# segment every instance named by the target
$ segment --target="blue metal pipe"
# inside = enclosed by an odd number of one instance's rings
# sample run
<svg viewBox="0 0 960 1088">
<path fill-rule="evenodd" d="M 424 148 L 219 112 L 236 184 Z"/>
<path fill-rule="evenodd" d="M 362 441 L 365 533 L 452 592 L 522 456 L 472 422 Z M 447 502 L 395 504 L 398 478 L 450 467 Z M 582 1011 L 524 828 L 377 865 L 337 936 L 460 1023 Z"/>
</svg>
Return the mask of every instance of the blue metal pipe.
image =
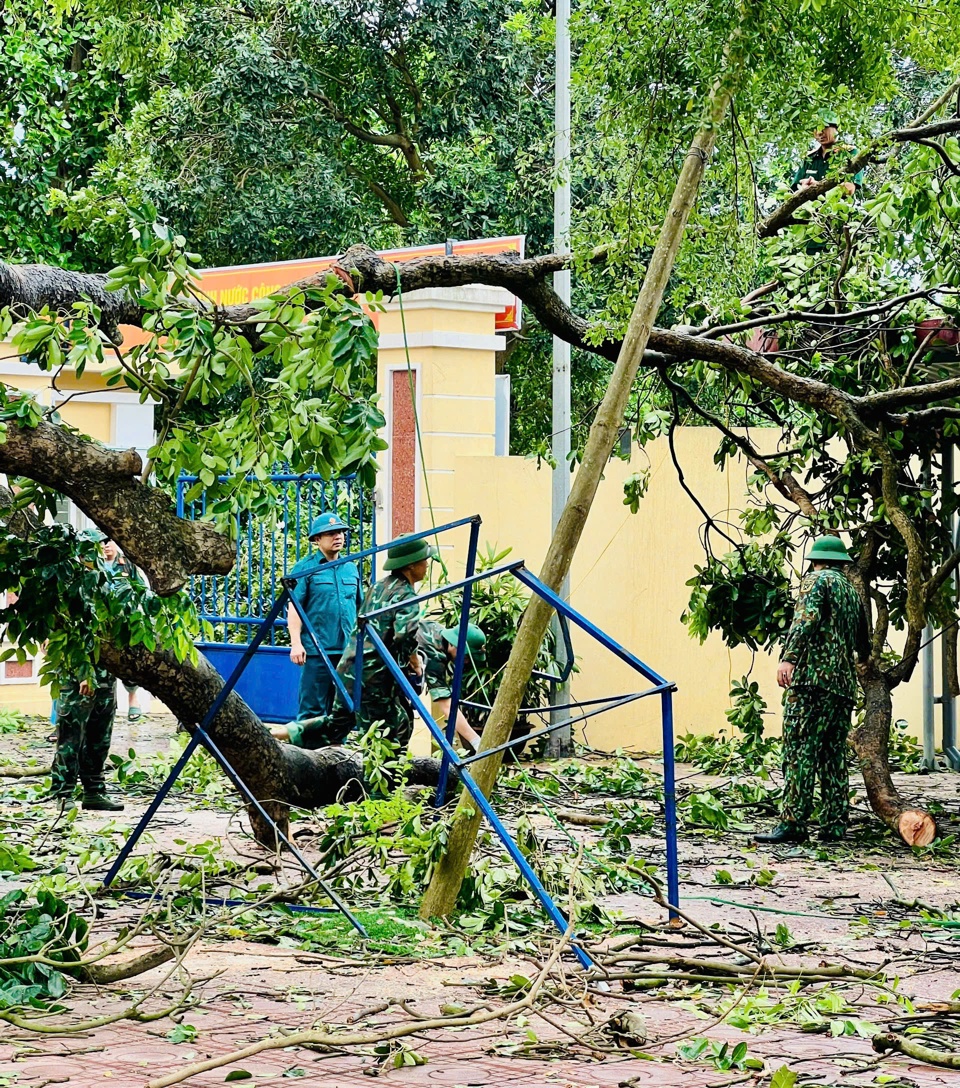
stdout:
<svg viewBox="0 0 960 1088">
<path fill-rule="evenodd" d="M 294 856 L 304 870 L 312 877 L 340 911 L 363 937 L 368 937 L 366 930 L 336 893 L 320 875 L 279 827 L 246 785 L 212 739 L 200 725 L 195 729 L 200 734 L 202 742 L 240 793 L 255 807 L 263 819 L 272 826 L 278 838 Z"/>
<path fill-rule="evenodd" d="M 566 710 L 605 703 L 616 704 L 623 700 L 642 698 L 659 693 L 667 688 L 674 689 L 674 684 L 656 686 L 639 693 L 629 693 L 622 695 L 576 700 L 569 703 L 556 705 L 523 707 L 519 708 L 517 712 L 518 716 L 549 713 L 555 710 Z M 474 709 L 488 711 L 492 709 L 492 705 L 488 703 L 481 703 L 468 700 L 461 700 L 461 706 L 466 706 Z"/>
<path fill-rule="evenodd" d="M 419 594 L 414 598 L 408 598 L 367 613 L 363 614 L 362 618 L 366 621 L 373 620 L 403 607 L 407 607 L 412 601 L 423 602 L 440 596 L 447 595 L 461 588 L 483 580 L 495 578 L 506 573 L 512 573 L 519 576 L 519 569 L 523 567 L 522 560 L 513 563 L 494 568 L 451 583 L 446 583 L 438 588 Z"/>
<path fill-rule="evenodd" d="M 415 540 L 433 537 L 445 532 L 479 520 L 479 515 L 474 515 L 427 530 L 413 534 L 404 534 L 404 540 Z M 390 548 L 395 541 L 391 540 L 381 544 L 374 544 L 370 547 L 343 556 L 328 563 L 328 568 L 347 562 L 360 560 L 377 554 Z M 285 579 L 295 581 L 307 576 L 305 574 L 297 575 L 291 575 L 287 574 Z"/>
<path fill-rule="evenodd" d="M 364 623 L 358 623 L 355 648 L 354 671 L 354 680 L 352 698 L 352 707 L 355 715 L 360 713 L 362 694 L 363 662 L 365 635 L 365 627 Z"/>
<path fill-rule="evenodd" d="M 180 757 L 154 796 L 137 825 L 122 847 L 118 855 L 102 881 L 99 891 L 104 891 L 111 885 L 125 862 L 161 805 L 200 742 L 200 737 L 195 733 L 190 738 L 188 743 Z"/>
<path fill-rule="evenodd" d="M 388 670 L 451 763 L 458 767 L 460 780 L 518 867 L 546 912 L 562 934 L 570 928 L 568 920 L 559 909 L 482 792 L 464 767 L 447 739 L 445 732 L 437 724 L 384 643 L 376 629 L 371 626 L 368 630 L 368 635 Z M 594 966 L 593 961 L 582 948 L 575 944 L 571 947 L 584 968 Z"/>
<path fill-rule="evenodd" d="M 301 473 L 303 474 L 279 473 L 270 475 L 269 479 L 274 482 L 282 483 L 300 483 L 317 474 Z M 178 478 L 182 481 L 189 484 L 198 482 L 198 476 L 184 474 Z M 254 474 L 249 474 L 244 478 L 248 482 L 263 482 Z M 233 479 L 233 475 L 219 475 L 218 481 L 228 481 Z M 340 478 L 345 481 L 356 479 L 356 474 L 349 474 Z"/>
<path fill-rule="evenodd" d="M 667 689 L 662 692 L 662 737 L 664 768 L 664 789 L 666 832 L 666 859 L 669 913 L 670 919 L 677 918 L 677 913 L 673 908 L 679 907 L 679 881 L 674 746 L 673 711 L 672 689 Z"/>
<path fill-rule="evenodd" d="M 315 915 L 341 914 L 338 907 L 318 907 L 282 902 L 277 902 L 269 905 L 295 913 Z M 200 898 L 205 905 L 219 907 L 252 907 L 256 905 L 248 900 L 232 899 L 206 896 Z M 121 898 L 128 898 L 142 900 L 158 900 L 157 892 L 141 892 L 125 889 L 116 894 Z M 194 898 L 189 891 L 179 893 L 185 897 Z"/>
<path fill-rule="evenodd" d="M 454 739 L 459 708 L 466 649 L 466 638 L 470 612 L 472 583 L 468 581 L 463 588 L 457 647 L 451 688 L 450 707 L 446 731 L 447 740 L 452 748 Z M 479 539 L 480 520 L 476 519 L 471 525 L 465 572 L 468 579 L 475 575 L 476 561 Z M 445 803 L 450 765 L 446 751 L 443 751 L 434 802 L 435 807 L 441 807 Z"/>
<path fill-rule="evenodd" d="M 547 735 L 562 727 L 572 725 L 647 696 L 660 693 L 664 688 L 655 688 L 647 691 L 621 697 L 596 709 L 553 723 L 541 729 L 519 736 L 493 748 L 485 749 L 461 760 L 462 765 L 472 764 L 486 758 L 496 752 L 504 751 Z M 539 712 L 549 713 L 552 707 L 542 707 Z"/>
<path fill-rule="evenodd" d="M 288 595 L 285 588 L 278 597 L 269 615 L 264 620 L 254 638 L 249 644 L 229 677 L 217 694 L 202 721 L 196 728 L 183 753 L 153 799 L 108 872 L 102 885 L 105 889 L 113 880 L 163 801 L 199 742 L 200 736 L 204 736 L 206 726 L 213 721 L 236 684 L 256 650 L 263 640 L 286 601 Z"/>
<path fill-rule="evenodd" d="M 574 623 L 589 634 L 615 655 L 647 678 L 652 684 L 663 685 L 670 683 L 633 654 L 627 650 L 561 598 L 539 579 L 522 567 L 514 571 L 516 577 L 556 609 L 558 613 L 564 614 Z"/>
</svg>

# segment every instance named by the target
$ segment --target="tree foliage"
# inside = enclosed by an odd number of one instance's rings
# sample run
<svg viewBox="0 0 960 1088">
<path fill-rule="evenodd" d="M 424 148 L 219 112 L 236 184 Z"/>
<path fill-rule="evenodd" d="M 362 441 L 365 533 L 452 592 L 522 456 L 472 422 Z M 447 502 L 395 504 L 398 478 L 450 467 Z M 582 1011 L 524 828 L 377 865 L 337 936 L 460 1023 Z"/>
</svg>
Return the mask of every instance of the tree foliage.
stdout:
<svg viewBox="0 0 960 1088">
<path fill-rule="evenodd" d="M 954 37 L 960 20 L 956 0 L 931 0 L 917 13 L 889 0 L 851 6 L 839 0 L 744 1 L 735 13 L 682 1 L 587 3 L 576 15 L 575 311 L 560 304 L 546 282 L 563 260 L 420 263 L 400 272 L 404 290 L 485 281 L 516 290 L 547 332 L 565 337 L 592 362 L 577 375 L 585 424 L 592 418 L 592 387 L 602 393 L 681 165 L 733 41 L 738 82 L 730 113 L 705 127 L 716 151 L 666 289 L 626 411 L 639 441 L 694 420 L 718 430 L 718 464 L 743 456 L 755 471 L 742 524 L 719 527 L 705 510 L 708 559 L 693 585 L 692 630 L 719 627 L 728 641 L 771 646 L 786 622 L 786 580 L 797 530 L 848 530 L 858 558 L 853 573 L 871 610 L 873 653 L 866 679 L 876 758 L 884 759 L 890 690 L 912 674 L 926 622 L 956 632 L 954 495 L 940 496 L 936 482 L 960 416 L 954 329 L 960 280 L 956 255 L 960 153 Z M 374 332 L 344 279 L 298 286 L 253 308 L 213 308 L 191 281 L 187 235 L 207 262 L 340 249 L 351 234 L 382 242 L 484 232 L 494 225 L 542 223 L 546 169 L 548 86 L 540 71 L 551 28 L 536 5 L 293 3 L 257 0 L 237 10 L 209 2 L 177 6 L 85 2 L 72 9 L 97 27 L 92 55 L 121 73 L 135 106 L 88 185 L 64 204 L 69 221 L 119 250 L 129 204 L 153 200 L 171 225 L 137 214 L 134 250 L 108 282 L 135 302 L 147 342 L 119 361 L 113 377 L 161 403 L 164 425 L 151 464 L 163 486 L 185 469 L 215 490 L 214 516 L 269 511 L 269 492 L 254 486 L 281 457 L 302 470 L 371 472 L 379 415 L 369 389 Z M 48 371 L 114 356 L 115 330 L 79 287 L 50 302 L 7 317 L 22 352 Z M 843 149 L 823 182 L 791 195 L 786 183 L 823 106 L 841 113 Z M 378 291 L 393 292 L 398 271 L 359 247 L 344 254 L 342 272 L 375 307 Z M 547 338 L 514 350 L 519 373 L 544 372 Z M 11 394 L 6 407 L 22 430 L 32 410 Z M 839 182 L 863 166 L 863 190 L 850 194 Z M 526 402 L 543 401 L 541 382 L 519 382 Z M 642 502 L 639 478 L 628 501 Z M 526 434 L 527 449 L 547 436 Z"/>
<path fill-rule="evenodd" d="M 513 28 L 516 0 L 428 0 L 413 6 L 394 0 L 342 0 L 321 4 L 306 0 L 254 0 L 240 9 L 221 0 L 195 0 L 182 4 L 82 0 L 98 26 L 98 53 L 118 67 L 139 98 L 127 123 L 116 132 L 90 186 L 75 198 L 71 222 L 99 218 L 105 247 L 115 235 L 119 205 L 151 202 L 202 254 L 206 265 L 293 258 L 339 251 L 347 238 L 360 236 L 380 245 L 538 229 L 549 206 L 549 175 L 545 172 L 549 83 L 541 73 L 545 43 Z"/>
<path fill-rule="evenodd" d="M 75 268 L 100 260 L 86 226 L 67 233 L 52 210 L 59 202 L 70 199 L 89 180 L 95 167 L 103 160 L 113 124 L 126 118 L 131 103 L 126 84 L 116 69 L 90 46 L 97 29 L 81 9 L 65 16 L 46 0 L 13 0 L 0 8 L 0 248 L 6 257 L 46 261 Z"/>
</svg>

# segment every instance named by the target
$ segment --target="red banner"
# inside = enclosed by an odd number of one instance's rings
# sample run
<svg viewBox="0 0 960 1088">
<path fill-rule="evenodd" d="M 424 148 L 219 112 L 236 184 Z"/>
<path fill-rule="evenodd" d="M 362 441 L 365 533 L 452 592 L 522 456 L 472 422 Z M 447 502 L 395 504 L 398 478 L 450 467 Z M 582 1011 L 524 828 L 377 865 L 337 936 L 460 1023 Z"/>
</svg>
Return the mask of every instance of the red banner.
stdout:
<svg viewBox="0 0 960 1088">
<path fill-rule="evenodd" d="M 328 256 L 308 259 L 207 269 L 197 273 L 201 289 L 216 303 L 223 306 L 246 303 L 273 293 L 288 285 L 316 274 L 336 262 L 337 256 Z M 453 254 L 491 254 L 514 251 L 523 257 L 525 236 L 510 236 L 490 239 L 450 242 L 449 247 Z M 434 245 L 382 251 L 380 255 L 386 260 L 399 263 L 423 256 L 443 255 L 448 251 L 448 242 Z M 519 330 L 521 318 L 520 300 L 512 295 L 510 302 L 496 317 L 496 331 Z"/>
</svg>

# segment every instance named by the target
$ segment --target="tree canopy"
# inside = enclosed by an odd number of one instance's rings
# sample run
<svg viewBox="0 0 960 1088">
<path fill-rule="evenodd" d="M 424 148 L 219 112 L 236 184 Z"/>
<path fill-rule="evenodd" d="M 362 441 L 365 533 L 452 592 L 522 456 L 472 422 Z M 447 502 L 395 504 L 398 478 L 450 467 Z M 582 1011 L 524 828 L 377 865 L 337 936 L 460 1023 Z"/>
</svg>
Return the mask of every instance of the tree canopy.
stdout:
<svg viewBox="0 0 960 1088">
<path fill-rule="evenodd" d="M 960 419 L 960 379 L 955 377 L 956 239 L 960 161 L 955 2 L 928 3 L 917 13 L 893 2 L 746 2 L 733 12 L 685 2 L 584 4 L 577 11 L 574 257 L 541 254 L 548 197 L 549 83 L 541 75 L 551 22 L 537 5 L 248 4 L 98 5 L 91 0 L 44 14 L 56 27 L 93 28 L 88 56 L 123 85 L 121 120 L 75 192 L 51 200 L 65 224 L 120 264 L 108 278 L 28 264 L 0 264 L 0 305 L 18 350 L 47 371 L 114 357 L 115 378 L 162 405 L 163 427 L 147 466 L 100 451 L 9 389 L 1 407 L 8 428 L 0 468 L 24 478 L 19 507 L 51 488 L 70 495 L 144 566 L 158 591 L 172 594 L 189 573 L 217 569 L 228 554 L 216 526 L 177 528 L 162 492 L 184 468 L 219 490 L 212 515 L 267 510 L 270 492 L 248 485 L 279 459 L 329 474 L 351 469 L 371 473 L 380 419 L 369 380 L 375 337 L 355 294 L 374 307 L 397 288 L 397 269 L 378 258 L 368 244 L 535 224 L 533 255 L 412 261 L 399 271 L 403 290 L 478 282 L 506 286 L 520 295 L 543 330 L 563 337 L 594 360 L 583 390 L 586 454 L 599 477 L 625 413 L 639 442 L 693 420 L 718 431 L 718 462 L 743 455 L 756 470 L 749 506 L 737 527 L 707 522 L 708 559 L 693 583 L 691 630 L 769 646 L 784 628 L 782 602 L 799 528 L 848 530 L 858 557 L 853 574 L 870 609 L 873 655 L 865 673 L 866 715 L 857 743 L 878 813 L 895 827 L 905 809 L 884 768 L 892 688 L 912 675 L 926 622 L 956 632 L 954 497 L 939 498 L 935 481 Z M 338 274 L 295 286 L 253 307 L 214 307 L 189 279 L 196 262 L 301 255 L 305 248 L 340 250 Z M 840 113 L 842 146 L 822 181 L 791 193 L 788 184 L 821 108 Z M 625 336 L 639 375 L 594 417 Z M 760 585 L 777 608 L 723 611 L 723 600 Z M 559 303 L 548 278 L 570 262 L 577 274 L 574 307 Z M 180 545 L 165 556 L 144 529 L 144 516 L 169 523 Z M 0 158 L 11 163 L 35 135 L 14 121 Z M 110 643 L 113 663 L 143 679 L 150 662 Z M 120 357 L 117 325 L 141 325 L 147 343 Z M 642 321 L 627 322 L 640 282 L 654 282 Z M 41 239 L 8 256 L 60 255 Z M 845 184 L 863 168 L 866 181 L 851 194 Z M 52 49 L 61 67 L 69 35 Z"/>
</svg>

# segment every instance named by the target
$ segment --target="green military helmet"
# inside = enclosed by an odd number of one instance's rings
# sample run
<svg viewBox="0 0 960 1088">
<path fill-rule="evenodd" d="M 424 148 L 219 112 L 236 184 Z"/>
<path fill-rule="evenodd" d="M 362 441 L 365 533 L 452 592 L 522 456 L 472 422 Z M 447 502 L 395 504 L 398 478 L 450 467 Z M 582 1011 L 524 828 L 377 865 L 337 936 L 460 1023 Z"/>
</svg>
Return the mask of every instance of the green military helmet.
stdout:
<svg viewBox="0 0 960 1088">
<path fill-rule="evenodd" d="M 485 657 L 485 651 L 486 635 L 480 627 L 470 622 L 467 626 L 465 643 L 467 651 L 471 658 L 477 661 L 482 661 Z M 446 642 L 452 646 L 457 647 L 459 638 L 459 628 L 454 627 L 442 630 L 442 635 Z"/>
<path fill-rule="evenodd" d="M 349 532 L 349 526 L 334 512 L 325 512 L 314 518 L 310 526 L 309 535 L 309 540 L 326 533 L 342 531 Z"/>
<path fill-rule="evenodd" d="M 807 555 L 808 560 L 812 562 L 824 562 L 847 563 L 851 562 L 852 558 L 843 542 L 838 537 L 831 535 L 825 535 L 816 539 Z"/>
<path fill-rule="evenodd" d="M 823 127 L 831 126 L 839 129 L 840 121 L 839 116 L 833 109 L 825 109 L 818 112 L 817 118 L 819 125 Z"/>
<path fill-rule="evenodd" d="M 102 543 L 107 539 L 106 535 L 98 528 L 94 527 L 89 527 L 80 531 L 79 538 L 92 541 L 95 543 Z"/>
<path fill-rule="evenodd" d="M 387 557 L 382 570 L 389 571 L 400 569 L 427 558 L 437 558 L 439 554 L 436 548 L 431 545 L 423 538 L 413 539 L 406 537 L 400 537 L 387 551 Z"/>
</svg>

